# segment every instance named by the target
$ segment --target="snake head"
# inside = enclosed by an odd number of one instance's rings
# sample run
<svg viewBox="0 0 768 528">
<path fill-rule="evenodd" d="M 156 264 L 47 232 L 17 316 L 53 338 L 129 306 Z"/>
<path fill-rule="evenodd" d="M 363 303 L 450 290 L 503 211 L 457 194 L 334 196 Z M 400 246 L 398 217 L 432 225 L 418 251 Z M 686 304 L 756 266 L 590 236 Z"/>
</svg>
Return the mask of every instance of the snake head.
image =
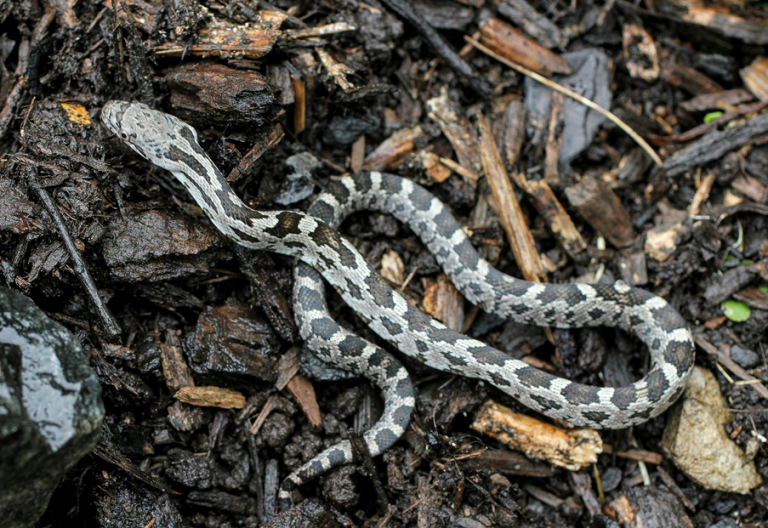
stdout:
<svg viewBox="0 0 768 528">
<path fill-rule="evenodd" d="M 122 101 L 109 101 L 102 109 L 101 118 L 106 127 L 140 155 L 154 164 L 172 171 L 179 170 L 168 155 L 169 146 L 178 140 L 186 144 L 191 144 L 198 148 L 196 131 L 190 126 L 174 116 L 152 109 L 143 103 Z"/>
</svg>

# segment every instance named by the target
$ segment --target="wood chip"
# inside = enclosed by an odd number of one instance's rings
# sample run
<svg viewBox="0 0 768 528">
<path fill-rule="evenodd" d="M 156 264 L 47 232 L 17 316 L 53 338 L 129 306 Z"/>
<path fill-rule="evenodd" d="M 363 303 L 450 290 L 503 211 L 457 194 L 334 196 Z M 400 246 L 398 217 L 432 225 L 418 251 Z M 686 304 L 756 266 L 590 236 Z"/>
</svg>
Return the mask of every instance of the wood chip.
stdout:
<svg viewBox="0 0 768 528">
<path fill-rule="evenodd" d="M 554 465 L 576 471 L 585 466 L 595 463 L 603 448 L 602 440 L 597 432 L 591 429 L 582 429 L 566 430 L 518 413 L 489 399 L 478 412 L 477 417 L 470 427 L 482 434 L 489 435 L 514 449 L 520 450 L 530 458 L 545 460 Z"/>
<path fill-rule="evenodd" d="M 174 395 L 178 400 L 191 405 L 202 407 L 217 407 L 227 409 L 239 409 L 245 406 L 246 402 L 245 398 L 240 392 L 228 389 L 212 386 L 204 387 L 184 387 L 177 391 Z"/>
<path fill-rule="evenodd" d="M 633 460 L 641 461 L 659 466 L 663 460 L 663 455 L 650 451 L 638 449 L 632 449 L 625 451 L 619 451 L 614 453 L 612 446 L 606 444 L 603 447 L 603 454 L 614 454 L 618 457 Z"/>
<path fill-rule="evenodd" d="M 286 15 L 278 12 L 268 11 L 261 11 L 262 20 L 258 26 L 244 26 L 222 27 L 198 30 L 191 45 L 189 40 L 167 42 L 154 47 L 155 55 L 162 57 L 172 57 L 191 56 L 203 58 L 207 57 L 256 59 L 268 54 L 282 33 L 279 28 Z"/>
<path fill-rule="evenodd" d="M 526 34 L 535 39 L 538 43 L 547 48 L 565 48 L 568 40 L 566 36 L 562 34 L 559 28 L 545 16 L 541 14 L 528 3 L 524 0 L 500 0 L 496 3 L 496 7 L 501 14 L 523 30 Z"/>
<path fill-rule="evenodd" d="M 293 123 L 294 133 L 297 135 L 301 133 L 306 127 L 306 91 L 304 82 L 300 79 L 292 75 L 291 77 L 294 93 L 294 110 Z"/>
<path fill-rule="evenodd" d="M 731 186 L 734 191 L 751 200 L 758 203 L 766 203 L 768 200 L 768 189 L 757 179 L 747 174 L 741 174 L 731 182 Z"/>
<path fill-rule="evenodd" d="M 520 453 L 509 451 L 495 450 L 489 449 L 482 452 L 479 456 L 468 459 L 464 464 L 476 470 L 484 470 L 497 472 L 509 475 L 529 476 L 538 477 L 546 477 L 553 476 L 555 472 L 551 465 L 543 463 L 537 463 L 530 460 Z"/>
<path fill-rule="evenodd" d="M 587 221 L 591 225 L 611 243 L 619 248 L 631 245 L 637 236 L 629 214 L 626 210 L 617 196 L 603 180 L 587 175 L 576 185 L 566 189 L 565 193 L 571 203 Z"/>
<path fill-rule="evenodd" d="M 322 425 L 322 419 L 313 386 L 310 380 L 300 373 L 298 373 L 291 378 L 286 387 L 292 395 L 304 413 L 313 429 L 318 430 Z"/>
<path fill-rule="evenodd" d="M 516 197 L 496 144 L 491 132 L 490 126 L 486 118 L 481 113 L 478 118 L 478 127 L 481 135 L 480 152 L 486 177 L 498 207 L 498 212 L 509 241 L 517 263 L 525 279 L 534 282 L 546 282 L 546 274 L 536 249 L 534 240 Z"/>
<path fill-rule="evenodd" d="M 161 343 L 161 357 L 163 372 L 165 378 L 166 384 L 171 392 L 175 392 L 185 387 L 194 387 L 195 384 L 189 367 L 184 359 L 183 354 L 176 331 L 170 330 L 166 331 L 165 343 Z"/>
<path fill-rule="evenodd" d="M 383 277 L 391 283 L 397 286 L 401 285 L 403 283 L 404 271 L 404 264 L 402 259 L 398 253 L 393 250 L 389 250 L 382 255 L 381 262 L 381 267 L 379 271 L 382 277 Z"/>
<path fill-rule="evenodd" d="M 740 74 L 745 85 L 757 98 L 764 101 L 768 99 L 768 57 L 758 57 L 748 66 L 740 70 Z M 768 32 L 768 25 L 765 30 Z"/>
<path fill-rule="evenodd" d="M 694 95 L 720 92 L 725 89 L 703 73 L 689 66 L 675 61 L 674 57 L 670 54 L 666 52 L 666 57 L 662 59 L 661 64 L 660 77 L 673 85 L 683 89 Z"/>
<path fill-rule="evenodd" d="M 353 173 L 358 173 L 362 169 L 365 159 L 365 152 L 366 144 L 365 135 L 361 135 L 352 145 L 350 160 L 350 167 Z"/>
<path fill-rule="evenodd" d="M 446 166 L 438 155 L 433 152 L 425 150 L 420 150 L 418 155 L 424 169 L 433 181 L 440 183 L 446 180 L 452 173 L 451 169 Z"/>
<path fill-rule="evenodd" d="M 713 109 L 729 110 L 734 106 L 749 102 L 755 99 L 753 94 L 746 90 L 742 89 L 733 89 L 707 94 L 702 94 L 680 104 L 680 108 L 690 112 L 699 111 L 705 111 Z"/>
<path fill-rule="evenodd" d="M 627 23 L 622 26 L 623 58 L 631 77 L 642 79 L 650 83 L 655 81 L 659 78 L 660 68 L 656 46 L 652 37 L 641 25 L 633 23 Z"/>
<path fill-rule="evenodd" d="M 440 96 L 427 100 L 427 106 L 430 119 L 434 120 L 454 148 L 460 165 L 477 174 L 481 174 L 483 165 L 479 154 L 477 133 L 463 114 L 459 106 L 450 100 L 445 85 L 441 90 Z"/>
<path fill-rule="evenodd" d="M 543 75 L 548 76 L 555 74 L 571 74 L 572 70 L 565 59 L 560 55 L 553 52 L 497 18 L 491 17 L 480 26 L 481 36 L 481 43 L 503 57 Z"/>
<path fill-rule="evenodd" d="M 422 306 L 427 314 L 439 320 L 453 330 L 460 331 L 463 327 L 465 314 L 464 309 L 464 298 L 445 274 L 439 274 L 437 281 L 430 279 L 424 279 L 424 286 L 425 294 L 422 300 Z"/>
<path fill-rule="evenodd" d="M 265 136 L 260 136 L 258 141 L 254 145 L 242 158 L 239 164 L 231 171 L 227 177 L 227 181 L 231 184 L 236 182 L 245 176 L 250 176 L 254 174 L 260 166 L 259 164 L 265 154 L 279 143 L 284 138 L 285 134 L 280 124 L 276 123 Z"/>
<path fill-rule="evenodd" d="M 562 245 L 568 254 L 574 256 L 585 250 L 587 245 L 568 214 L 545 180 L 527 180 L 523 173 L 513 173 L 512 177 L 515 183 L 531 196 L 533 204 L 537 211 L 545 220 L 550 230 Z"/>
<path fill-rule="evenodd" d="M 551 97 L 550 112 L 547 129 L 547 138 L 545 146 L 544 177 L 546 181 L 549 185 L 558 189 L 562 187 L 560 180 L 559 169 L 559 160 L 563 141 L 564 121 L 564 97 L 562 93 L 553 91 Z"/>
<path fill-rule="evenodd" d="M 715 180 L 716 180 L 716 176 L 713 172 L 709 172 L 706 177 L 702 180 L 698 186 L 695 194 L 688 209 L 688 216 L 691 217 L 698 215 L 702 204 L 707 200 Z"/>
<path fill-rule="evenodd" d="M 350 91 L 356 87 L 346 79 L 346 75 L 354 74 L 354 70 L 345 64 L 334 60 L 328 52 L 319 47 L 314 49 L 319 57 L 322 64 L 336 83 L 345 91 Z"/>
<path fill-rule="evenodd" d="M 755 286 L 747 286 L 747 287 L 734 294 L 733 297 L 738 300 L 744 302 L 750 306 L 756 308 L 763 310 L 768 310 L 768 294 L 764 293 L 761 289 Z"/>
<path fill-rule="evenodd" d="M 403 158 L 414 151 L 414 140 L 424 135 L 424 133 L 420 126 L 403 129 L 396 132 L 383 142 L 366 157 L 363 167 L 368 170 L 386 170 L 395 168 Z"/>
</svg>

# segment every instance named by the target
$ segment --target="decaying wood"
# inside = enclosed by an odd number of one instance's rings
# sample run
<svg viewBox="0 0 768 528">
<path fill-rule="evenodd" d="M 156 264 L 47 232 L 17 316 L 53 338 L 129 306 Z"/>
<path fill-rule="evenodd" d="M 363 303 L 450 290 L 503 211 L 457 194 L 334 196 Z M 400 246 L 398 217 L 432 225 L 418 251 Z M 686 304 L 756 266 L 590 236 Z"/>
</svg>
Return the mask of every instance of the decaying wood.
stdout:
<svg viewBox="0 0 768 528">
<path fill-rule="evenodd" d="M 217 407 L 227 409 L 238 409 L 244 407 L 246 403 L 245 397 L 238 391 L 213 386 L 201 387 L 191 387 L 190 386 L 179 389 L 173 396 L 180 401 L 191 405 L 205 407 Z"/>
<path fill-rule="evenodd" d="M 496 3 L 496 7 L 501 14 L 523 29 L 524 33 L 530 36 L 543 46 L 550 49 L 557 47 L 564 48 L 567 43 L 567 39 L 556 25 L 545 16 L 541 14 L 528 3 L 524 0 L 502 0 Z"/>
<path fill-rule="evenodd" d="M 486 176 L 498 208 L 498 212 L 517 263 L 525 279 L 534 282 L 546 282 L 547 278 L 535 245 L 534 240 L 516 197 L 512 186 L 491 132 L 490 125 L 481 113 L 477 121 L 481 136 L 480 145 L 480 152 Z"/>
<path fill-rule="evenodd" d="M 163 43 L 153 49 L 158 56 L 176 57 L 187 56 L 209 57 L 258 59 L 269 53 L 282 34 L 279 28 L 286 16 L 282 13 L 271 11 L 261 11 L 262 20 L 259 26 L 223 27 L 198 30 L 194 42 L 190 45 L 187 41 Z"/>
<path fill-rule="evenodd" d="M 227 181 L 231 184 L 236 182 L 243 177 L 253 175 L 260 165 L 260 161 L 266 153 L 280 143 L 285 134 L 280 124 L 276 123 L 270 130 L 266 136 L 261 136 L 255 145 L 243 157 L 238 165 L 231 171 L 227 177 Z"/>
<path fill-rule="evenodd" d="M 445 274 L 439 274 L 437 281 L 429 279 L 424 279 L 425 287 L 424 286 L 425 293 L 422 301 L 422 305 L 427 314 L 439 320 L 454 330 L 459 331 L 463 328 L 465 315 L 464 308 L 464 298 Z"/>
<path fill-rule="evenodd" d="M 305 83 L 298 77 L 291 75 L 291 80 L 293 88 L 295 101 L 294 108 L 293 122 L 294 134 L 299 134 L 304 131 L 306 124 L 306 90 Z"/>
<path fill-rule="evenodd" d="M 607 184 L 600 179 L 587 175 L 576 185 L 568 188 L 564 191 L 570 202 L 589 223 L 611 243 L 620 248 L 631 244 L 637 236 L 629 214 L 624 207 L 620 200 Z"/>
<path fill-rule="evenodd" d="M 429 117 L 436 122 L 453 147 L 458 159 L 459 164 L 476 174 L 481 174 L 483 165 L 480 157 L 476 130 L 470 124 L 465 116 L 449 98 L 446 90 L 441 90 L 441 95 L 427 101 L 427 107 L 429 111 Z"/>
<path fill-rule="evenodd" d="M 513 173 L 512 177 L 516 184 L 531 196 L 532 202 L 538 213 L 542 215 L 553 234 L 563 246 L 567 253 L 573 256 L 585 250 L 587 245 L 568 214 L 545 180 L 527 180 L 523 173 Z"/>
<path fill-rule="evenodd" d="M 561 93 L 552 91 L 550 107 L 550 114 L 547 126 L 547 138 L 545 148 L 544 175 L 547 183 L 552 186 L 560 189 L 561 184 L 558 165 L 563 141 L 564 119 L 564 97 Z"/>
<path fill-rule="evenodd" d="M 489 399 L 479 411 L 476 419 L 470 427 L 479 432 L 493 437 L 514 449 L 521 451 L 531 458 L 545 460 L 554 465 L 576 471 L 582 467 L 595 463 L 603 448 L 602 440 L 597 432 L 591 429 L 582 429 L 566 430 L 518 413 Z"/>
<path fill-rule="evenodd" d="M 740 70 L 741 77 L 746 87 L 759 99 L 764 101 L 768 100 L 768 57 L 758 57 L 748 66 Z M 768 32 L 768 24 L 765 31 Z"/>
<path fill-rule="evenodd" d="M 534 462 L 519 453 L 508 451 L 496 450 L 489 449 L 483 451 L 479 456 L 466 459 L 465 464 L 473 469 L 497 472 L 509 475 L 514 475 L 540 477 L 548 477 L 554 475 L 555 472 L 551 465 L 547 464 Z"/>
<path fill-rule="evenodd" d="M 695 167 L 718 159 L 728 152 L 738 148 L 768 133 L 768 114 L 760 114 L 742 125 L 732 127 L 725 130 L 711 133 L 677 152 L 664 161 L 663 167 L 669 176 L 675 176 Z"/>
<path fill-rule="evenodd" d="M 543 75 L 548 76 L 555 74 L 570 74 L 572 71 L 566 60 L 561 56 L 542 46 L 522 33 L 500 20 L 492 17 L 485 21 L 480 27 L 482 43 L 500 55 L 512 61 Z"/>
<path fill-rule="evenodd" d="M 717 109 L 728 110 L 734 106 L 749 102 L 754 100 L 754 95 L 745 89 L 740 88 L 736 89 L 728 90 L 712 93 L 699 95 L 687 101 L 680 103 L 679 107 L 689 112 L 700 111 L 704 111 L 712 109 Z"/>
<path fill-rule="evenodd" d="M 166 333 L 165 342 L 161 344 L 161 359 L 163 372 L 166 384 L 171 391 L 175 392 L 184 387 L 194 387 L 195 383 L 189 367 L 184 359 L 183 354 L 176 331 L 169 329 Z"/>
<path fill-rule="evenodd" d="M 307 377 L 300 373 L 296 373 L 287 384 L 286 388 L 293 396 L 295 400 L 304 413 L 313 429 L 318 430 L 322 427 L 322 419 L 313 386 L 311 382 Z"/>
<path fill-rule="evenodd" d="M 396 132 L 374 149 L 366 158 L 363 167 L 369 170 L 386 170 L 390 168 L 396 167 L 403 158 L 414 151 L 414 140 L 424 135 L 424 133 L 420 126 L 402 129 Z"/>
</svg>

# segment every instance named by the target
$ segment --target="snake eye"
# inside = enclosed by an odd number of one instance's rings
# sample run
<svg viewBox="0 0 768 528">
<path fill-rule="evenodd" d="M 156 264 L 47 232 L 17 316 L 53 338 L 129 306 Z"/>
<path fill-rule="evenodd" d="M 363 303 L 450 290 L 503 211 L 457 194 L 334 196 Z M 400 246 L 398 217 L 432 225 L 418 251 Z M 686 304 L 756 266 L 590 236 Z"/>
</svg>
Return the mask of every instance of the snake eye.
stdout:
<svg viewBox="0 0 768 528">
<path fill-rule="evenodd" d="M 125 132 L 121 132 L 120 135 L 122 139 L 127 139 L 127 134 Z"/>
</svg>

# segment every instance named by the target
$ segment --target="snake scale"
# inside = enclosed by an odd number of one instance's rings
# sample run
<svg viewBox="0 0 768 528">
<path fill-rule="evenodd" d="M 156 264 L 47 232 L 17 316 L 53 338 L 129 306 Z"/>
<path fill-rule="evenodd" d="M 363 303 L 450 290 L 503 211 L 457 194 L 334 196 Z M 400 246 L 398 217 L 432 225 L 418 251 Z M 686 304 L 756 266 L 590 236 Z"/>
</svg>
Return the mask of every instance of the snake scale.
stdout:
<svg viewBox="0 0 768 528">
<path fill-rule="evenodd" d="M 352 334 L 333 321 L 326 306 L 322 276 L 379 336 L 394 344 L 400 351 L 438 370 L 484 380 L 526 405 L 546 415 L 583 426 L 614 429 L 639 424 L 660 414 L 680 396 L 695 360 L 692 336 L 681 316 L 662 298 L 620 282 L 611 285 L 541 284 L 519 280 L 499 272 L 480 257 L 448 209 L 437 198 L 409 180 L 374 171 L 335 179 L 305 213 L 293 211 L 259 211 L 249 208 L 236 195 L 197 141 L 195 129 L 179 119 L 135 102 L 110 101 L 102 110 L 102 121 L 133 150 L 157 166 L 168 170 L 181 181 L 218 229 L 240 245 L 297 257 L 294 286 L 294 307 L 302 338 L 322 359 L 370 378 L 383 392 L 385 407 L 381 420 L 363 436 L 372 455 L 376 456 L 393 444 L 407 427 L 414 404 L 413 388 L 405 368 L 390 353 Z M 634 335 L 649 347 L 652 363 L 645 378 L 621 388 L 585 386 L 538 370 L 487 345 L 448 328 L 417 310 L 384 282 L 351 243 L 334 230 L 346 215 L 363 208 L 388 212 L 408 225 L 421 238 L 466 299 L 484 310 L 526 324 L 564 328 L 595 326 L 618 327 Z M 278 496 L 282 508 L 290 505 L 295 488 L 327 470 L 355 459 L 348 442 L 339 443 L 315 457 L 285 479 Z"/>
</svg>

